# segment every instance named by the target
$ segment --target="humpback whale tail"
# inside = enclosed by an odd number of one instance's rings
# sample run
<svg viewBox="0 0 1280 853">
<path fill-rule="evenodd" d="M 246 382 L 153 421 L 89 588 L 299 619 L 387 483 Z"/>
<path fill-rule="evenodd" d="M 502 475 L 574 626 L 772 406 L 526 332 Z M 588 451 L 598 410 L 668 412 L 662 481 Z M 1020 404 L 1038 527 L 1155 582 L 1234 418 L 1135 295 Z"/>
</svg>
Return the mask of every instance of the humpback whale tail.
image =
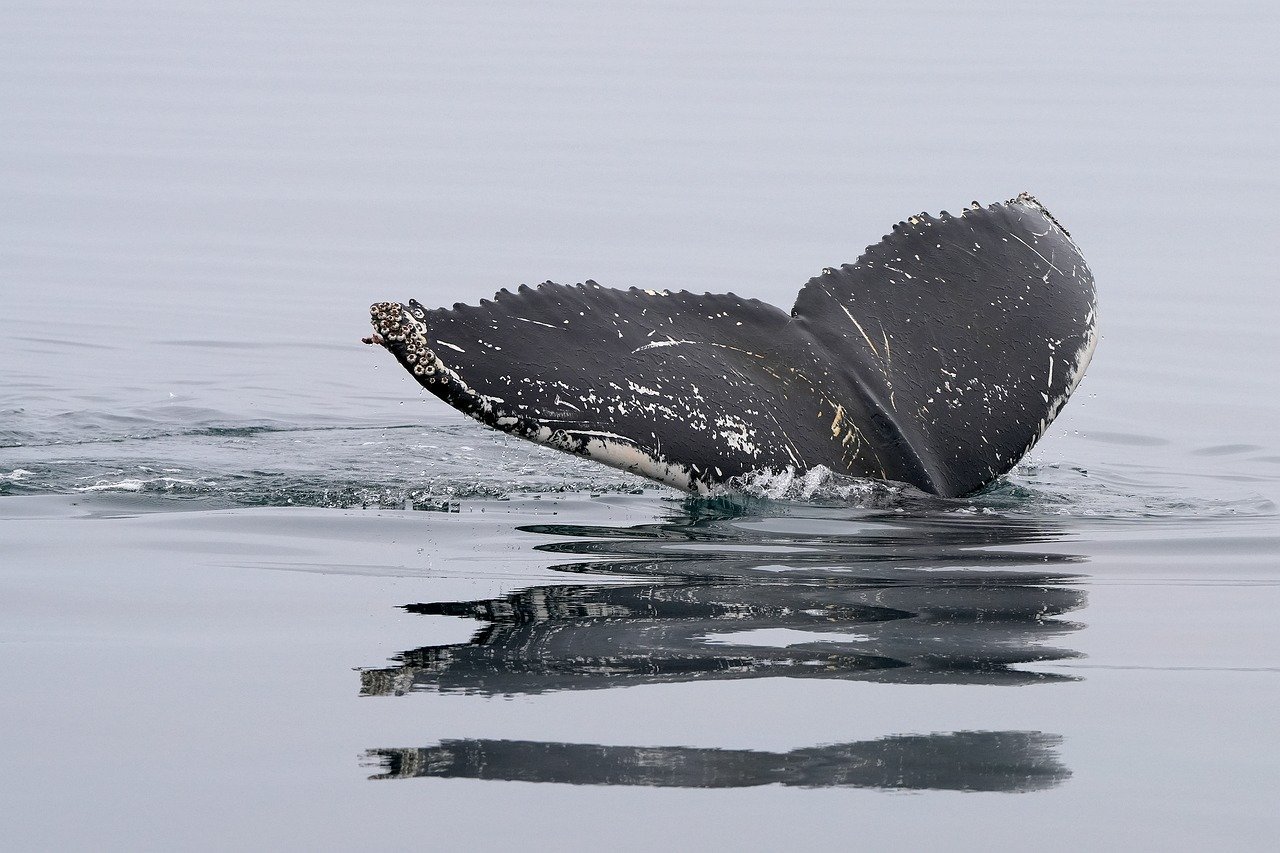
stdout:
<svg viewBox="0 0 1280 853">
<path fill-rule="evenodd" d="M 911 216 L 851 264 L 824 270 L 803 287 L 790 314 L 759 301 L 726 294 L 611 289 L 595 284 L 522 286 L 471 306 L 429 310 L 414 301 L 377 303 L 370 308 L 376 334 L 365 341 L 384 345 L 432 394 L 488 426 L 698 493 L 749 471 L 826 468 L 841 474 L 906 482 L 946 498 L 975 492 L 1006 472 L 1036 443 L 1080 381 L 1096 343 L 1094 278 L 1070 235 L 1036 199 L 1026 193 L 1004 204 L 971 207 L 959 215 Z"/>
</svg>

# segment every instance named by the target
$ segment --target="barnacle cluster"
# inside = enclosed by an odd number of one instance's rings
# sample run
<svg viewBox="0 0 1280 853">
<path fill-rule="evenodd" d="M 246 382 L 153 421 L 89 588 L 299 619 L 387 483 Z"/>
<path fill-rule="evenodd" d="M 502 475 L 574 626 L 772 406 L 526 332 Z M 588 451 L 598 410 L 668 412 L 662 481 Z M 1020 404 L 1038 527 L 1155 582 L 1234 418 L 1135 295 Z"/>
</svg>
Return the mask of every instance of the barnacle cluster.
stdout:
<svg viewBox="0 0 1280 853">
<path fill-rule="evenodd" d="M 370 307 L 371 321 L 378 334 L 369 342 L 382 344 L 389 350 L 424 384 L 446 384 L 448 380 L 434 351 L 427 344 L 425 314 L 420 306 L 407 307 L 396 302 L 379 302 Z"/>
</svg>

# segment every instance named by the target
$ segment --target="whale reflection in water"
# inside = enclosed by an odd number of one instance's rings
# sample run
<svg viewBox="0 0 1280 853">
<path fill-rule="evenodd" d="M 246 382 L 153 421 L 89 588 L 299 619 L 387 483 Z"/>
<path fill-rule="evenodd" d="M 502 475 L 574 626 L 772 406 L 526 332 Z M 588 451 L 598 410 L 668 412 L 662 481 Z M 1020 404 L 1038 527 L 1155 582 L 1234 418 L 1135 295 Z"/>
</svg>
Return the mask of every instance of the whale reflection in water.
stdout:
<svg viewBox="0 0 1280 853">
<path fill-rule="evenodd" d="M 1067 679 L 1071 676 L 1018 669 L 1020 664 L 1077 657 L 1079 653 L 1047 644 L 1080 627 L 1057 617 L 1084 606 L 1085 596 L 1070 574 L 1046 572 L 1044 565 L 1076 560 L 1060 554 L 988 549 L 1051 539 L 1042 527 L 965 521 L 909 521 L 893 516 L 873 533 L 813 531 L 813 518 L 786 533 L 745 528 L 731 517 L 617 529 L 559 526 L 539 531 L 578 538 L 541 547 L 558 552 L 631 558 L 559 565 L 564 572 L 623 577 L 658 576 L 649 582 L 535 586 L 492 600 L 411 603 L 404 609 L 417 614 L 474 618 L 484 625 L 468 642 L 424 647 L 400 653 L 397 667 L 362 670 L 362 694 L 380 696 L 422 690 L 511 695 L 675 682 L 783 676 L 945 684 L 1017 684 Z"/>
<path fill-rule="evenodd" d="M 1080 627 L 1060 617 L 1086 604 L 1076 575 L 1058 571 L 1080 558 L 1027 548 L 1059 536 L 1046 524 L 986 518 L 837 513 L 808 506 L 765 518 L 691 501 L 684 515 L 660 524 L 613 528 L 559 525 L 525 529 L 557 537 L 540 550 L 597 558 L 556 566 L 563 572 L 618 578 L 611 582 L 536 586 L 488 600 L 407 604 L 413 614 L 474 618 L 483 625 L 468 642 L 409 649 L 397 656 L 397 666 L 361 671 L 363 695 L 401 695 L 415 690 L 509 696 L 654 684 L 776 677 L 837 679 L 898 683 L 1010 686 L 1073 680 L 1072 675 L 1021 668 L 1025 664 L 1079 657 L 1079 653 L 1053 644 Z M 370 750 L 366 756 L 384 771 L 373 778 L 434 776 L 598 784 L 728 787 L 766 784 L 1024 791 L 1050 787 L 1070 775 L 1055 757 L 1059 736 L 1031 731 L 959 731 L 817 746 L 785 752 L 463 739 L 420 748 Z"/>
<path fill-rule="evenodd" d="M 1041 644 L 1076 626 L 1051 618 L 1079 606 L 1080 590 L 1034 585 L 1025 580 L 1015 586 L 993 587 L 949 585 L 944 579 L 918 586 L 876 585 L 831 587 L 802 584 L 753 585 L 709 583 L 533 587 L 495 600 L 414 604 L 404 609 L 420 614 L 475 617 L 487 625 L 467 643 L 424 647 L 399 654 L 400 667 L 362 671 L 362 692 L 368 695 L 397 694 L 416 689 L 511 695 L 689 681 L 781 676 L 947 684 L 1020 684 L 1069 676 L 1016 669 L 1017 664 L 1074 657 L 1077 653 Z"/>
<path fill-rule="evenodd" d="M 562 783 L 584 785 L 622 785 L 694 788 L 735 788 L 775 784 L 798 787 L 848 787 L 893 789 L 1027 792 L 1050 788 L 1071 776 L 1054 753 L 1062 738 L 1037 732 L 1005 731 L 978 731 L 923 735 L 897 735 L 874 740 L 797 749 L 783 753 L 749 750 L 620 746 L 479 739 L 447 740 L 434 747 L 370 750 L 365 759 L 384 769 L 372 779 L 428 777 Z"/>
</svg>

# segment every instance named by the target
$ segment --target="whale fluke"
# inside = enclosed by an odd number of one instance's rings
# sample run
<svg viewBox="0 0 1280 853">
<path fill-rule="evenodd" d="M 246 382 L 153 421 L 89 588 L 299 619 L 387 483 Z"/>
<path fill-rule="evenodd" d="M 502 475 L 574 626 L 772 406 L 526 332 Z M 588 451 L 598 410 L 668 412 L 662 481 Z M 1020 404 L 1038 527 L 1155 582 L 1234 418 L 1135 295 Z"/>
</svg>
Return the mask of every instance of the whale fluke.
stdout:
<svg viewBox="0 0 1280 853">
<path fill-rule="evenodd" d="M 370 308 L 376 334 L 365 341 L 385 346 L 430 392 L 488 426 L 699 493 L 748 471 L 826 468 L 841 474 L 905 482 L 946 498 L 975 492 L 1009 470 L 1039 439 L 1081 379 L 1096 343 L 1093 277 L 1072 238 L 1036 199 L 1026 194 L 1005 203 L 907 219 L 850 265 L 827 269 L 804 285 L 790 314 L 757 300 L 734 295 L 605 288 L 598 284 L 522 286 L 476 305 L 427 310 L 415 301 L 377 303 Z"/>
</svg>

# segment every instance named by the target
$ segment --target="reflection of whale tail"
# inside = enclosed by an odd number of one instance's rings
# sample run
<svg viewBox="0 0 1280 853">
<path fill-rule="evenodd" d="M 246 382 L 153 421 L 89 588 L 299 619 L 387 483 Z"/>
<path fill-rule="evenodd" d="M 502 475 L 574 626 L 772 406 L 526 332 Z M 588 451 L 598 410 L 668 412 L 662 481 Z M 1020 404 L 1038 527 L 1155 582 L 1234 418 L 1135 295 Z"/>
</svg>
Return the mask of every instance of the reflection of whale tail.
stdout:
<svg viewBox="0 0 1280 853">
<path fill-rule="evenodd" d="M 703 788 L 727 788 L 775 784 L 804 787 L 847 787 L 1021 792 L 1050 788 L 1071 775 L 1055 755 L 1061 737 L 1037 732 L 976 732 L 923 735 L 898 735 L 875 740 L 798 749 L 785 753 L 680 747 L 645 747 L 473 739 L 444 741 L 435 747 L 369 750 L 367 757 L 379 763 L 384 771 L 374 779 L 437 777 L 600 785 L 624 785 Z"/>
<path fill-rule="evenodd" d="M 1022 585 L 965 586 L 947 582 L 906 584 L 828 585 L 817 583 L 722 583 L 690 580 L 655 584 L 534 587 L 494 599 L 468 602 L 429 602 L 405 607 L 413 613 L 477 618 L 487 624 L 467 643 L 426 647 L 400 653 L 397 666 L 360 672 L 363 695 L 393 695 L 415 690 L 464 691 L 484 695 L 613 688 L 646 684 L 771 677 L 855 679 L 905 683 L 1024 684 L 1071 678 L 1063 673 L 1026 670 L 1017 665 L 1076 657 L 1077 653 L 1044 644 L 1077 626 L 1052 618 L 1082 605 L 1083 593 L 1067 587 Z"/>
<path fill-rule="evenodd" d="M 376 337 L 429 391 L 489 426 L 695 491 L 754 470 L 802 470 L 822 466 L 843 474 L 905 481 L 944 497 L 972 493 L 1010 469 L 1043 433 L 1080 380 L 1095 345 L 1093 276 L 1067 232 L 1029 195 L 1010 202 L 939 217 L 913 216 L 850 265 L 826 270 L 803 287 L 791 315 L 756 300 L 724 295 L 605 289 L 597 285 L 521 287 L 474 306 L 427 310 L 416 304 L 379 303 L 372 308 Z"/>
</svg>

